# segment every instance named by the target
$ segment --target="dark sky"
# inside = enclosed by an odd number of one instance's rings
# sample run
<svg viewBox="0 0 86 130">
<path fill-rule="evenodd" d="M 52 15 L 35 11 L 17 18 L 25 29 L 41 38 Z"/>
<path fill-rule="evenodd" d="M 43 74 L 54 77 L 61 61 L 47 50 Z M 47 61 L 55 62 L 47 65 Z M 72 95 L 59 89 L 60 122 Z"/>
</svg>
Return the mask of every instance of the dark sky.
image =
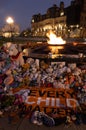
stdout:
<svg viewBox="0 0 86 130">
<path fill-rule="evenodd" d="M 57 4 L 55 5 L 59 6 L 59 3 L 62 1 L 65 3 L 65 7 L 71 4 L 70 3 L 71 0 L 4 0 L 0 0 L 0 28 L 6 23 L 5 20 L 6 22 L 6 17 L 10 16 L 13 17 L 13 18 L 15 22 L 16 23 L 20 25 L 21 30 L 26 29 L 28 26 L 29 28 L 31 24 L 30 24 L 32 16 L 32 15 L 40 13 L 43 14 L 45 14 L 48 8 L 52 6 L 53 4 Z"/>
</svg>

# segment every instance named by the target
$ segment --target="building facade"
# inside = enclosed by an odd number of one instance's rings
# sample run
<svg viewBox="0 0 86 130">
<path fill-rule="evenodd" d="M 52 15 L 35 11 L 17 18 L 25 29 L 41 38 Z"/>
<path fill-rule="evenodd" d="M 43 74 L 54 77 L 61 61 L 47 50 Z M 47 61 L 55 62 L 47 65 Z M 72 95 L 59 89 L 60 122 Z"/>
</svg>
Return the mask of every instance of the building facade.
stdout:
<svg viewBox="0 0 86 130">
<path fill-rule="evenodd" d="M 34 36 L 46 36 L 46 33 L 50 30 L 56 31 L 54 32 L 58 35 L 65 35 L 66 23 L 66 16 L 64 7 L 64 3 L 62 1 L 60 4 L 60 7 L 58 7 L 55 5 L 54 5 L 50 8 L 47 10 L 46 14 L 42 15 L 41 14 L 35 15 L 32 17 L 31 25 L 31 29 Z"/>
<path fill-rule="evenodd" d="M 80 21 L 81 31 L 81 35 L 82 37 L 86 37 L 86 0 L 83 0 L 83 5 L 81 13 Z"/>
<path fill-rule="evenodd" d="M 49 30 L 53 30 L 59 37 L 59 35 L 63 37 L 85 37 L 84 33 L 86 29 L 85 30 L 86 24 L 86 0 L 72 0 L 70 6 L 69 6 L 65 8 L 64 6 L 64 2 L 60 2 L 60 6 L 54 5 L 47 10 L 46 14 L 42 15 L 41 14 L 37 14 L 32 16 L 31 25 L 31 29 L 33 36 L 46 36 L 46 34 Z"/>
</svg>

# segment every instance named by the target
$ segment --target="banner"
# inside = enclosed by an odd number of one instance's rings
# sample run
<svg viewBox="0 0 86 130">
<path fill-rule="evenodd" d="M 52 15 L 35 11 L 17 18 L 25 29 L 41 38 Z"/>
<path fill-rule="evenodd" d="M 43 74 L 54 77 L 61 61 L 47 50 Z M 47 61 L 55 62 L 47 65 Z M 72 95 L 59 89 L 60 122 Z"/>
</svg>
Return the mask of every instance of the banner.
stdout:
<svg viewBox="0 0 86 130">
<path fill-rule="evenodd" d="M 77 100 L 76 92 L 71 89 L 50 88 L 27 88 L 29 89 L 24 89 L 20 90 L 20 92 L 24 100 L 24 101 L 29 109 L 32 111 L 44 111 L 46 113 L 56 113 L 57 116 L 65 116 L 66 112 L 68 112 L 72 110 L 73 111 L 77 110 L 76 109 L 79 105 L 78 101 Z"/>
</svg>

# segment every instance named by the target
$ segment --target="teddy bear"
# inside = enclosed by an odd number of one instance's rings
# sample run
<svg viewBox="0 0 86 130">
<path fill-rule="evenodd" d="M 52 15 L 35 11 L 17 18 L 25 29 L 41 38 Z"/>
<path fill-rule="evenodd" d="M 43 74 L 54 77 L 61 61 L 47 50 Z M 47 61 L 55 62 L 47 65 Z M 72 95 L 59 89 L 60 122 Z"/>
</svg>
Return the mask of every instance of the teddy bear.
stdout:
<svg viewBox="0 0 86 130">
<path fill-rule="evenodd" d="M 5 75 L 6 73 L 6 78 L 4 80 L 4 84 L 5 88 L 4 86 L 4 91 L 8 91 L 10 89 L 12 82 L 13 84 L 14 78 L 12 74 L 12 70 L 11 69 L 7 69 L 9 70 L 6 70 Z"/>
<path fill-rule="evenodd" d="M 9 53 L 9 57 L 10 55 L 11 60 L 15 65 L 16 66 L 23 66 L 24 64 L 24 59 L 21 51 L 20 53 L 17 48 L 17 45 L 15 44 L 11 44 L 8 51 Z"/>
</svg>

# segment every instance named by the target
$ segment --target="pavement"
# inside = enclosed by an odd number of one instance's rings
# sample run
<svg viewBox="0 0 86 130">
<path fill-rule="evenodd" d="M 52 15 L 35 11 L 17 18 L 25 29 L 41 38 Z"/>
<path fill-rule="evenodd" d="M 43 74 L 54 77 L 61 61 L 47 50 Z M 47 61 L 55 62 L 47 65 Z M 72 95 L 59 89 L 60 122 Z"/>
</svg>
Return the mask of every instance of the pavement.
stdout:
<svg viewBox="0 0 86 130">
<path fill-rule="evenodd" d="M 39 126 L 31 123 L 29 122 L 28 118 L 24 118 L 17 120 L 19 121 L 14 122 L 11 124 L 8 123 L 8 121 L 7 117 L 1 117 L 0 120 L 0 130 L 53 130 L 51 129 L 56 130 L 86 130 L 86 125 L 82 124 L 77 126 L 74 124 L 69 125 L 71 126 L 65 126 L 64 124 L 58 125 L 60 126 L 48 127 L 43 125 Z"/>
</svg>

